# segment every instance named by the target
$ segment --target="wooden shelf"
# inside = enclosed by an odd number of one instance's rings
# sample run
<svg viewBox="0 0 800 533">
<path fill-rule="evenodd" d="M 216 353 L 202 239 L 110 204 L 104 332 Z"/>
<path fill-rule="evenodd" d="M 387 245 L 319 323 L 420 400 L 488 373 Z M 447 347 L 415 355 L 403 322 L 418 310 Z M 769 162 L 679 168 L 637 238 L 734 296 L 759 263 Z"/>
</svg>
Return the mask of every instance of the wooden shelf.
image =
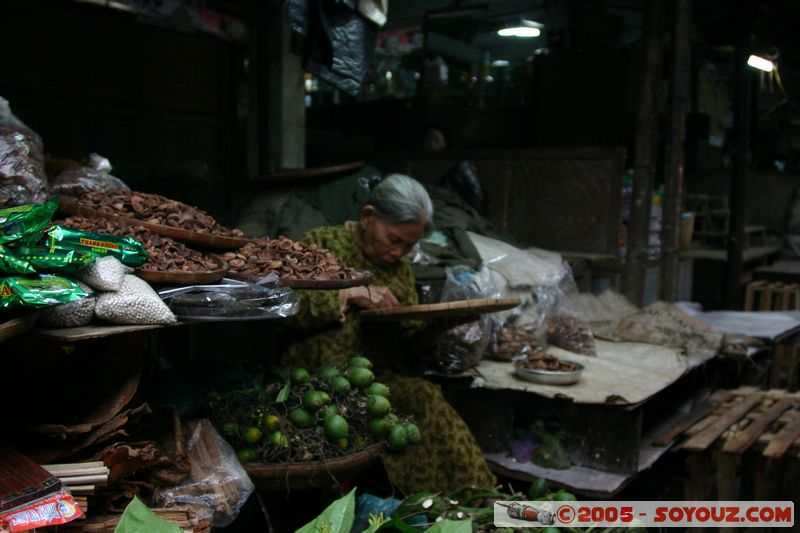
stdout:
<svg viewBox="0 0 800 533">
<path fill-rule="evenodd" d="M 30 330 L 29 335 L 33 335 L 63 342 L 72 342 L 102 338 L 118 335 L 162 329 L 187 324 L 179 322 L 173 325 L 98 325 L 94 324 L 82 327 L 68 328 L 55 328 L 35 327 Z"/>
</svg>

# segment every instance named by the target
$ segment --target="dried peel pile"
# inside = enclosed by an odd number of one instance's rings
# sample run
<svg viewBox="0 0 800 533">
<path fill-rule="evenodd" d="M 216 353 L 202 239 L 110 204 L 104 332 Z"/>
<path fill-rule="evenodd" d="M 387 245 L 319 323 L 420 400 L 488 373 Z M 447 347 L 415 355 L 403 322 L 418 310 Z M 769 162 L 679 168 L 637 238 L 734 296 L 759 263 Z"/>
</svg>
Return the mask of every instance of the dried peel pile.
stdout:
<svg viewBox="0 0 800 533">
<path fill-rule="evenodd" d="M 126 190 L 109 192 L 103 191 L 92 191 L 81 196 L 79 200 L 80 205 L 94 210 L 101 214 L 130 217 L 147 223 L 158 224 L 204 234 L 233 237 L 244 237 L 243 231 L 236 229 L 229 229 L 221 225 L 208 213 L 200 209 L 160 195 Z"/>
<path fill-rule="evenodd" d="M 157 272 L 199 272 L 217 270 L 221 267 L 220 262 L 169 238 L 158 235 L 143 227 L 127 225 L 121 222 L 98 218 L 89 218 L 77 216 L 73 216 L 54 223 L 61 226 L 94 233 L 117 235 L 123 237 L 131 237 L 142 243 L 149 255 L 149 260 L 138 268 L 143 270 Z"/>
<path fill-rule="evenodd" d="M 305 245 L 282 236 L 274 239 L 264 237 L 249 243 L 235 252 L 228 252 L 222 255 L 229 265 L 229 272 L 243 278 L 257 280 L 273 272 L 283 279 L 308 280 L 347 280 L 360 278 L 364 274 L 359 271 L 341 266 L 329 251 L 313 244 Z"/>
<path fill-rule="evenodd" d="M 577 366 L 572 363 L 562 361 L 557 357 L 551 354 L 542 352 L 536 352 L 528 355 L 526 359 L 521 359 L 515 360 L 513 364 L 517 367 L 538 370 L 565 372 L 571 372 L 576 370 Z"/>
</svg>

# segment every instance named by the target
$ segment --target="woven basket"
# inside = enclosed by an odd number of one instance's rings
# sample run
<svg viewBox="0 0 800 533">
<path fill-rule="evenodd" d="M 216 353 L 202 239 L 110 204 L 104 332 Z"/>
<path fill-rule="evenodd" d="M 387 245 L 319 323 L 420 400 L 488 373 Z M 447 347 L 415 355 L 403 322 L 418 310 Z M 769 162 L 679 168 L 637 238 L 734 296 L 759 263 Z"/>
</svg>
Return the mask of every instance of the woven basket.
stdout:
<svg viewBox="0 0 800 533">
<path fill-rule="evenodd" d="M 296 490 L 328 486 L 339 483 L 349 479 L 358 474 L 375 461 L 384 448 L 386 443 L 378 443 L 346 456 L 332 459 L 306 462 L 282 463 L 248 463 L 244 465 L 247 472 L 258 490 Z"/>
</svg>

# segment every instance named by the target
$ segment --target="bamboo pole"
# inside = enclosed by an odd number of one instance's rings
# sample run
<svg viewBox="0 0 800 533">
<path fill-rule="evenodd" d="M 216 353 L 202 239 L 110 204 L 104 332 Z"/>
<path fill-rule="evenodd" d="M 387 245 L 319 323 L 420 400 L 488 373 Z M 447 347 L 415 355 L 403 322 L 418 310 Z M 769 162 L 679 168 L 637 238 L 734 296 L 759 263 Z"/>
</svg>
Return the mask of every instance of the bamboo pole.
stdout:
<svg viewBox="0 0 800 533">
<path fill-rule="evenodd" d="M 658 127 L 658 92 L 661 74 L 662 56 L 662 30 L 664 6 L 663 0 L 648 0 L 645 5 L 645 56 L 637 116 L 637 133 L 635 147 L 634 178 L 630 219 L 628 229 L 628 242 L 626 262 L 624 272 L 624 291 L 629 300 L 637 305 L 641 305 L 644 294 L 645 269 L 647 261 L 647 246 L 649 238 L 651 202 L 656 160 L 656 139 Z"/>
<path fill-rule="evenodd" d="M 733 125 L 735 140 L 734 162 L 732 170 L 730 197 L 730 218 L 724 291 L 724 301 L 728 309 L 739 309 L 741 302 L 741 288 L 743 269 L 743 251 L 745 239 L 747 174 L 749 163 L 750 135 L 751 77 L 750 70 L 746 63 L 750 47 L 750 35 L 747 27 L 749 22 L 750 4 L 746 0 L 742 3 L 741 18 L 743 22 L 736 47 L 734 73 L 734 106 Z"/>
<path fill-rule="evenodd" d="M 673 47 L 671 88 L 670 93 L 670 119 L 666 160 L 661 246 L 660 299 L 671 302 L 677 299 L 679 260 L 679 233 L 683 200 L 685 152 L 684 147 L 686 127 L 686 120 L 689 98 L 691 71 L 691 38 L 692 0 L 678 0 L 675 4 L 674 22 L 672 38 Z"/>
</svg>

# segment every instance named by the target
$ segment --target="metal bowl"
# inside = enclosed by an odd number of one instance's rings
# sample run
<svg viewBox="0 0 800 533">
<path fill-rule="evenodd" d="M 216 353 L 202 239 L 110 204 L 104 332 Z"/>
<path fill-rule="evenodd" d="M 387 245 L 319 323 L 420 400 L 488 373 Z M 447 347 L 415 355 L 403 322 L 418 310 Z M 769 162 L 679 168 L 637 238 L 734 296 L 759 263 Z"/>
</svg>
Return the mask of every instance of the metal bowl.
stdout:
<svg viewBox="0 0 800 533">
<path fill-rule="evenodd" d="M 515 374 L 524 380 L 536 383 L 554 385 L 568 385 L 576 383 L 580 379 L 585 367 L 581 364 L 573 361 L 563 360 L 574 365 L 578 368 L 572 371 L 555 371 L 543 370 L 514 366 Z"/>
</svg>

